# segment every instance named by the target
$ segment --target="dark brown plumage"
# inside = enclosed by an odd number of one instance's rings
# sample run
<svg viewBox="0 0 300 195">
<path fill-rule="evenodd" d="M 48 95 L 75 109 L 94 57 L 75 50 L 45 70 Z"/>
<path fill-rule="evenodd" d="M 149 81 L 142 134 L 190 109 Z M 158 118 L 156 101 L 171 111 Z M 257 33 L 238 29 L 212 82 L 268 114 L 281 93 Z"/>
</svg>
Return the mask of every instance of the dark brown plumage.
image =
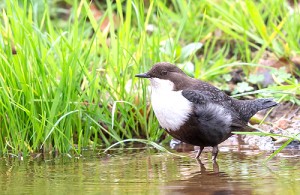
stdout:
<svg viewBox="0 0 300 195">
<path fill-rule="evenodd" d="M 227 95 L 222 91 L 208 83 L 189 77 L 179 68 L 169 63 L 164 62 L 155 64 L 147 73 L 135 75 L 138 77 L 151 79 L 152 93 L 151 100 L 154 111 L 161 125 L 169 134 L 177 139 L 190 144 L 200 146 L 200 149 L 196 157 L 199 157 L 204 147 L 209 146 L 213 146 L 213 160 L 216 160 L 218 152 L 218 144 L 222 142 L 232 135 L 232 131 L 246 131 L 250 129 L 247 124 L 251 117 L 260 110 L 272 107 L 278 104 L 270 99 L 238 100 Z"/>
</svg>

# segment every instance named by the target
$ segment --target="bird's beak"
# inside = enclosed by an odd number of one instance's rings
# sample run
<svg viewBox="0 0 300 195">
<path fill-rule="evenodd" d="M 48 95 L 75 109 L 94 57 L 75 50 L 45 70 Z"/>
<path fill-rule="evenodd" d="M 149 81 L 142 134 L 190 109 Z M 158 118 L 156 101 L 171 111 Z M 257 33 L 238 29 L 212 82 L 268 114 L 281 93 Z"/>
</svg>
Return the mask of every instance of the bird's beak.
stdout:
<svg viewBox="0 0 300 195">
<path fill-rule="evenodd" d="M 150 75 L 147 73 L 142 73 L 140 74 L 136 74 L 135 77 L 144 78 L 150 78 Z"/>
</svg>

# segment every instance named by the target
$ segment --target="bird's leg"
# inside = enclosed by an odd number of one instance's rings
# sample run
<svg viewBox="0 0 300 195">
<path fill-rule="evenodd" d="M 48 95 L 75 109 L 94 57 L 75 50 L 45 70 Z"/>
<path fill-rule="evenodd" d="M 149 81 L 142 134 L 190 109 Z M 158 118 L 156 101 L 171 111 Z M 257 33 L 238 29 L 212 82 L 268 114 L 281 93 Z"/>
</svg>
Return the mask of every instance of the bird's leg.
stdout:
<svg viewBox="0 0 300 195">
<path fill-rule="evenodd" d="M 219 149 L 218 151 L 218 145 L 214 146 L 213 145 L 212 155 L 212 159 L 215 163 L 218 153 Z"/>
<path fill-rule="evenodd" d="M 204 165 L 199 158 L 196 158 L 197 161 L 199 165 L 200 171 L 200 172 L 204 172 L 203 173 L 207 170 L 206 169 Z"/>
<path fill-rule="evenodd" d="M 198 159 L 199 159 L 200 156 L 204 148 L 204 146 L 200 146 L 197 154 L 195 158 Z"/>
<path fill-rule="evenodd" d="M 217 161 L 214 160 L 213 163 L 213 169 L 214 173 L 219 173 L 219 166 L 217 162 Z"/>
</svg>

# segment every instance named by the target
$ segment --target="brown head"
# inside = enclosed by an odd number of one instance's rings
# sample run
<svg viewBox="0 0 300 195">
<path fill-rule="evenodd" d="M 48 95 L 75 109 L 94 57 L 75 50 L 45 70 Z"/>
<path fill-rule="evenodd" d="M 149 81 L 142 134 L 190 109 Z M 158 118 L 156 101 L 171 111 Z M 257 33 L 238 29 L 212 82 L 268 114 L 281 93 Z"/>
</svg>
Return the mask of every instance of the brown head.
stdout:
<svg viewBox="0 0 300 195">
<path fill-rule="evenodd" d="M 156 87 L 161 83 L 167 84 L 175 90 L 180 90 L 183 86 L 185 82 L 182 81 L 186 80 L 191 78 L 185 74 L 181 69 L 174 65 L 170 63 L 166 62 L 161 62 L 156 64 L 148 71 L 148 72 L 140 74 L 135 75 L 136 77 L 143 78 L 149 78 L 151 82 L 152 87 Z"/>
</svg>

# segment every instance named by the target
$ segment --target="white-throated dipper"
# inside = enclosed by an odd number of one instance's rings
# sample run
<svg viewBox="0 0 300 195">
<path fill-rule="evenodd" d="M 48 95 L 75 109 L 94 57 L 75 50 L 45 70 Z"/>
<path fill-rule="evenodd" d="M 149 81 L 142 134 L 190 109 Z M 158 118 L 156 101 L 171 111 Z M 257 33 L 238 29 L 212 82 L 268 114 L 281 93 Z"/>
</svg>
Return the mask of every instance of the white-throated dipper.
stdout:
<svg viewBox="0 0 300 195">
<path fill-rule="evenodd" d="M 199 158 L 204 147 L 213 146 L 212 154 L 212 158 L 215 162 L 218 152 L 218 145 L 232 135 L 232 131 L 245 131 L 249 130 L 248 122 L 250 118 L 260 110 L 272 107 L 278 104 L 271 99 L 239 100 L 231 97 L 227 95 L 222 91 L 208 83 L 187 76 L 183 71 L 173 64 L 166 62 L 161 62 L 154 65 L 148 72 L 141 74 L 137 74 L 136 77 L 147 78 L 150 80 L 152 89 L 151 98 L 152 107 L 161 127 L 165 129 L 170 135 L 179 140 L 192 145 L 201 146 L 195 158 Z"/>
</svg>

